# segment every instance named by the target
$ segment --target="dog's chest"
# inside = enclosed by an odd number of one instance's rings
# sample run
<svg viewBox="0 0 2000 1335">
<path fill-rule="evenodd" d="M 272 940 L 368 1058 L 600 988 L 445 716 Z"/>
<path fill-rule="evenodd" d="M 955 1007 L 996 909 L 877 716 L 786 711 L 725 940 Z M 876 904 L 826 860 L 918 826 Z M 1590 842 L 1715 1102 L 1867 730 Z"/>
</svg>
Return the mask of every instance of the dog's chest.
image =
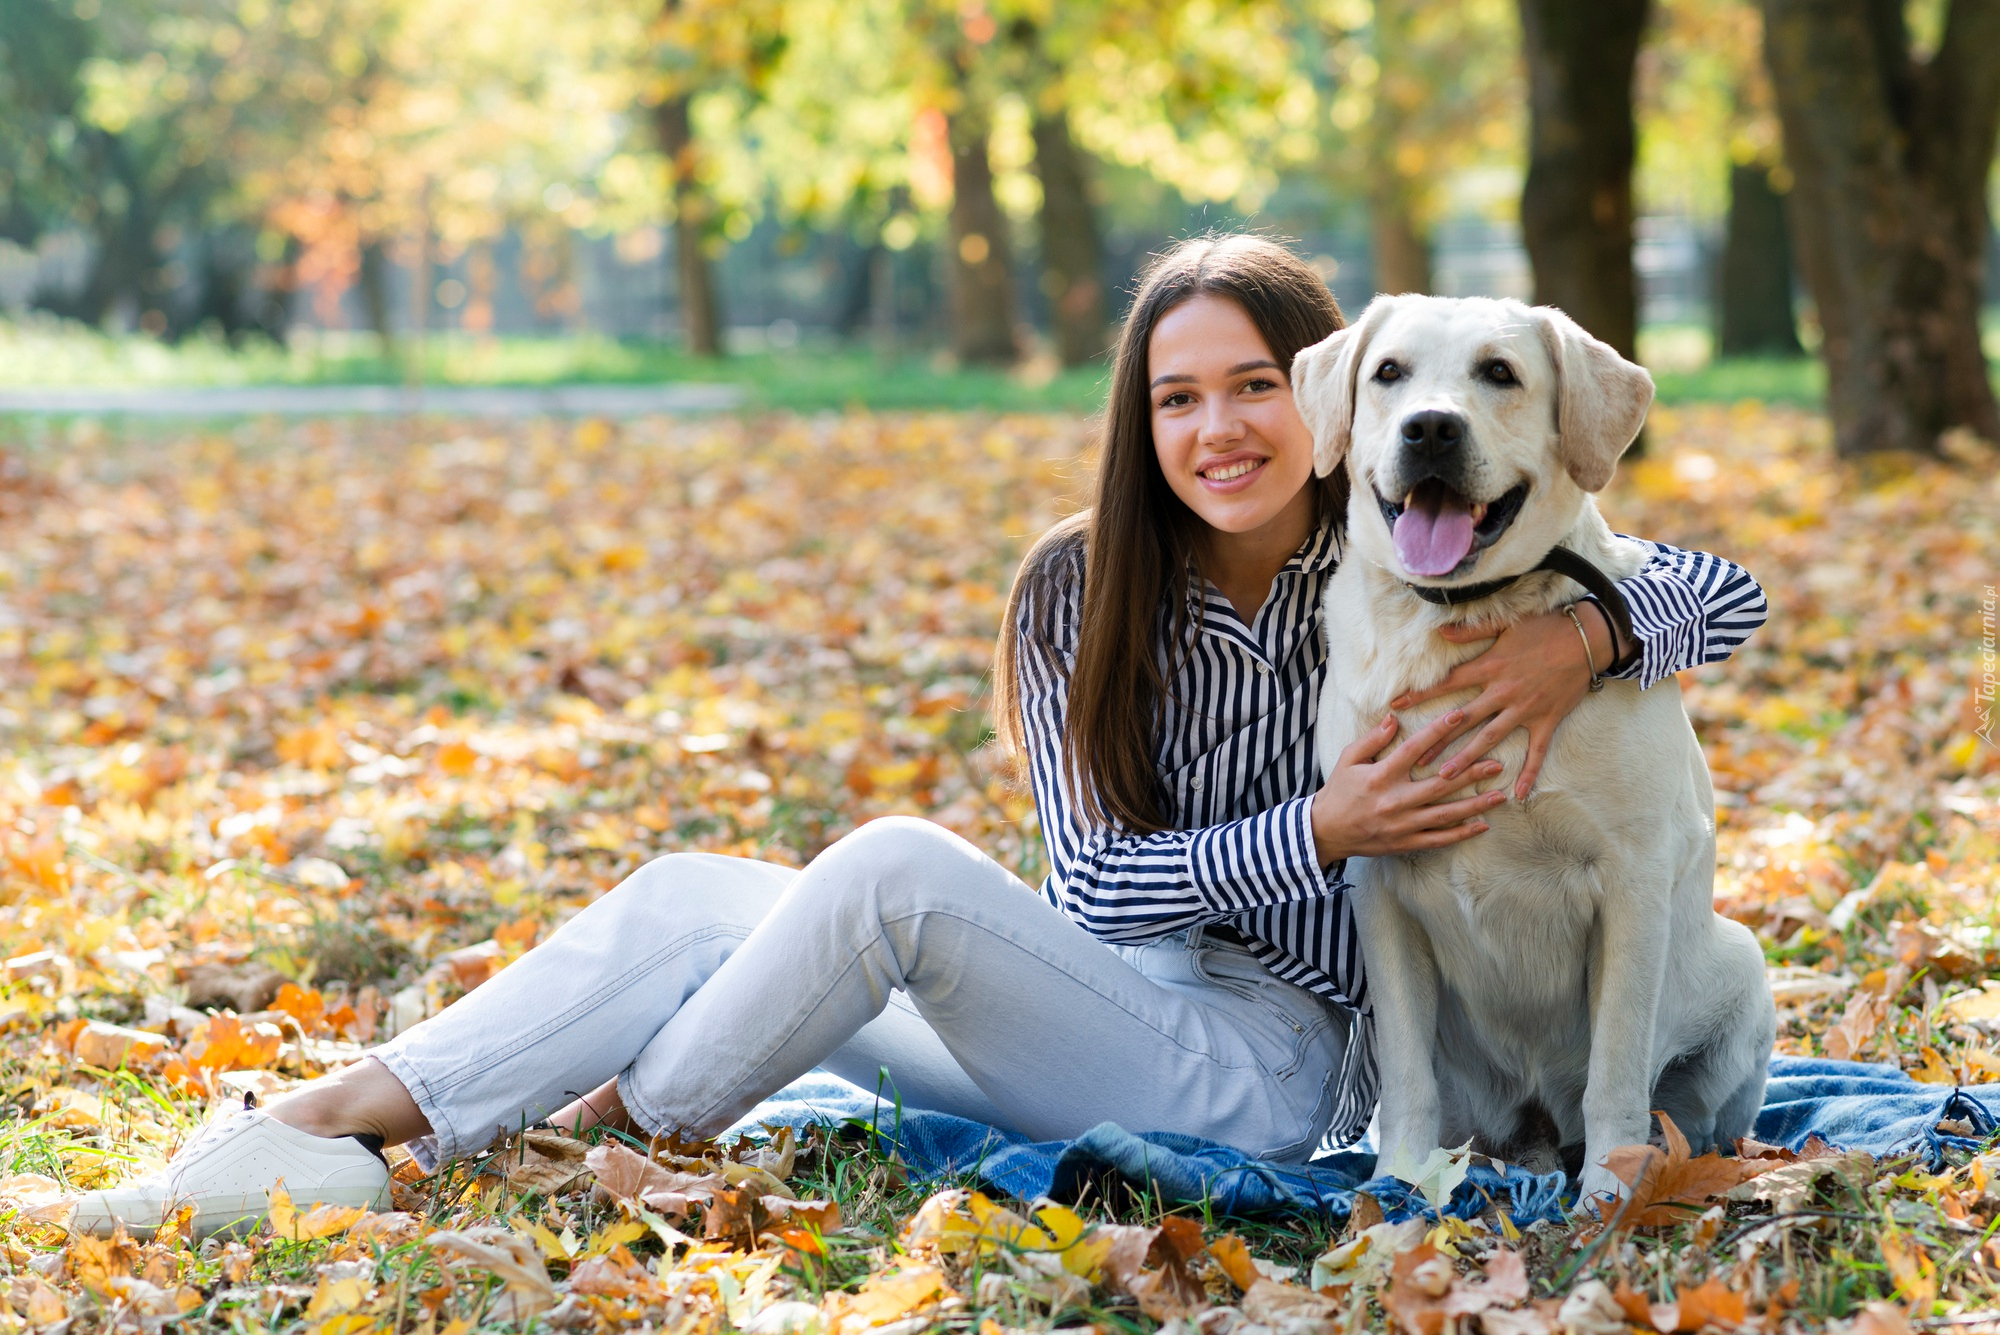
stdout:
<svg viewBox="0 0 2000 1335">
<path fill-rule="evenodd" d="M 1543 972 L 1549 959 L 1578 959 L 1605 892 L 1593 825 L 1567 794 L 1546 794 L 1499 808 L 1486 818 L 1492 828 L 1473 840 L 1448 850 L 1370 861 L 1370 876 L 1419 920 L 1448 973 L 1453 960 L 1475 970 L 1490 967 L 1516 978 L 1524 971 Z"/>
</svg>

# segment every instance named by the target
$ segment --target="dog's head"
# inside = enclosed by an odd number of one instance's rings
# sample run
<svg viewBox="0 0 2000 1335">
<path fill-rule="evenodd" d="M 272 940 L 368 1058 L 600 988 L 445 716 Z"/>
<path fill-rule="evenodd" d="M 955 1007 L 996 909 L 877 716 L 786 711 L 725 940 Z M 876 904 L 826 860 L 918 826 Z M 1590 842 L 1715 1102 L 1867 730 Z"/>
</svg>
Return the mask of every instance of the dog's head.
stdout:
<svg viewBox="0 0 2000 1335">
<path fill-rule="evenodd" d="M 1442 587 L 1505 577 L 1531 569 L 1573 526 L 1587 493 L 1603 489 L 1643 422 L 1654 392 L 1651 377 L 1556 309 L 1506 300 L 1400 296 L 1376 298 L 1355 324 L 1298 353 L 1291 376 L 1296 402 L 1315 440 L 1315 470 L 1325 476 L 1345 460 L 1353 481 L 1349 540 L 1360 552 L 1407 580 Z"/>
</svg>

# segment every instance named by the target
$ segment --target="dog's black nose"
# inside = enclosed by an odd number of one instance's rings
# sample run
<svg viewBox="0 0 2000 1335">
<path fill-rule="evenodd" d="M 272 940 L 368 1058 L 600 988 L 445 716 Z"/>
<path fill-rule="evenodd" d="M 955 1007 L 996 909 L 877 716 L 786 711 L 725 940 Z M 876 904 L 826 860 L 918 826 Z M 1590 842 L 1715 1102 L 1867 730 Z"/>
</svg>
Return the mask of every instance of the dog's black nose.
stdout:
<svg viewBox="0 0 2000 1335">
<path fill-rule="evenodd" d="M 1440 455 L 1454 451 L 1463 443 L 1466 433 L 1466 422 L 1460 414 L 1441 410 L 1426 410 L 1411 414 L 1401 422 L 1400 437 L 1406 447 L 1423 454 Z"/>
</svg>

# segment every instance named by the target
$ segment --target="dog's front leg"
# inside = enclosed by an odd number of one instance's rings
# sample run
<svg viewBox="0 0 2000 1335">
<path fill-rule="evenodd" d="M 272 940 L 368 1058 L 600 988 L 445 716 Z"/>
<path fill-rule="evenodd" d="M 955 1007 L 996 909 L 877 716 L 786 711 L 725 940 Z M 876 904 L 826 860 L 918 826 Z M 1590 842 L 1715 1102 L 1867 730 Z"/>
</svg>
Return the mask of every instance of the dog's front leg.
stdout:
<svg viewBox="0 0 2000 1335">
<path fill-rule="evenodd" d="M 1604 1167 L 1604 1159 L 1615 1147 L 1646 1142 L 1651 1124 L 1649 1105 L 1654 1059 L 1656 1021 L 1671 935 L 1671 909 L 1664 884 L 1656 887 L 1630 868 L 1609 866 L 1599 904 L 1596 948 L 1590 954 L 1591 1047 L 1584 1100 L 1585 1166 L 1580 1184 L 1583 1201 L 1598 1195 L 1623 1196 L 1625 1185 Z"/>
<path fill-rule="evenodd" d="M 1356 877 L 1355 907 L 1376 1031 L 1376 1048 L 1380 1078 L 1378 1174 L 1403 1153 L 1419 1164 L 1439 1145 L 1441 1112 L 1433 1054 L 1437 1043 L 1437 971 L 1427 933 L 1381 881 L 1395 869 L 1382 866 Z"/>
</svg>

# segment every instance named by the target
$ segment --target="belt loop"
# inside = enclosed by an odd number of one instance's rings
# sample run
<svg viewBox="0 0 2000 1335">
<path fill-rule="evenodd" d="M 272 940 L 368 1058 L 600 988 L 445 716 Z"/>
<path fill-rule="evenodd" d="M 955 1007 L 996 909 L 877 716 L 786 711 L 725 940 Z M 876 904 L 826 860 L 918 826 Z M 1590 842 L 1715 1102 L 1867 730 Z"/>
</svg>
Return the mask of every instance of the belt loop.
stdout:
<svg viewBox="0 0 2000 1335">
<path fill-rule="evenodd" d="M 1185 935 L 1187 950 L 1196 951 L 1203 947 L 1204 924 L 1198 924 L 1188 929 Z"/>
</svg>

